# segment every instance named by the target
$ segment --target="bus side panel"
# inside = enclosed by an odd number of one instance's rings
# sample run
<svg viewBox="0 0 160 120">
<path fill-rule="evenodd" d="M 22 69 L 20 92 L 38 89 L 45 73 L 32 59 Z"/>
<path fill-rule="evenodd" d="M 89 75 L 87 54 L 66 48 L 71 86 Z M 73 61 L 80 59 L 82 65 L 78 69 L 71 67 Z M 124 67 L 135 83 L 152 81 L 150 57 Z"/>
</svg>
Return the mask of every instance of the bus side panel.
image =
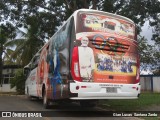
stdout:
<svg viewBox="0 0 160 120">
<path fill-rule="evenodd" d="M 69 98 L 69 92 L 68 86 L 70 66 L 70 57 L 69 59 L 70 53 L 71 30 L 72 26 L 72 19 L 68 20 L 65 25 L 51 38 L 48 51 L 47 59 L 48 69 L 48 80 L 49 84 L 48 95 L 50 98 L 51 99 L 60 99 Z M 46 78 L 47 78 L 47 74 L 46 73 Z M 44 81 L 47 81 L 47 79 L 46 80 Z"/>
<path fill-rule="evenodd" d="M 37 96 L 36 84 L 36 80 L 37 68 L 33 69 L 30 73 L 30 74 L 27 79 L 25 85 L 25 94 L 29 95 L 30 96 Z"/>
<path fill-rule="evenodd" d="M 37 71 L 37 85 L 36 87 L 38 96 L 41 97 L 42 97 L 43 87 L 48 91 L 50 85 L 48 81 L 48 74 L 49 76 L 48 69 L 47 57 L 48 51 L 48 44 L 46 44 L 43 48 L 40 55 L 40 58 Z"/>
</svg>

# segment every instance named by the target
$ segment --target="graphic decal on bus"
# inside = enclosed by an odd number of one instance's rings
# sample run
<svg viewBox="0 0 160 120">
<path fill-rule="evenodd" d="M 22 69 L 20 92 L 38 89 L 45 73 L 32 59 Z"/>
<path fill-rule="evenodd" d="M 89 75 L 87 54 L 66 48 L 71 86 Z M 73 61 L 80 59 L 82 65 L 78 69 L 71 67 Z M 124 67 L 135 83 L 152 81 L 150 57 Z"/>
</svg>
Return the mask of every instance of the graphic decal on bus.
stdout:
<svg viewBox="0 0 160 120">
<path fill-rule="evenodd" d="M 135 37 L 135 25 L 131 22 L 125 18 L 115 17 L 112 15 L 105 16 L 96 14 L 88 13 L 89 14 L 83 13 L 79 14 L 79 19 L 76 21 L 80 24 L 77 25 L 77 30 L 75 46 L 78 46 L 79 58 L 79 64 L 80 74 L 83 80 L 83 81 L 87 81 L 92 78 L 92 81 L 97 82 L 118 83 L 134 83 L 136 78 L 137 72 L 137 60 L 138 58 L 137 53 L 138 53 L 136 44 L 133 42 Z M 88 44 L 86 48 L 87 52 L 85 52 L 83 46 L 82 48 L 83 39 L 88 39 L 89 40 Z M 92 61 L 92 65 L 88 64 Z M 92 58 L 89 56 L 95 56 Z M 92 72 L 88 72 L 88 70 L 90 71 Z M 93 50 L 88 50 L 91 49 Z M 93 66 L 94 63 L 94 68 Z"/>
<path fill-rule="evenodd" d="M 58 35 L 54 36 L 51 38 L 51 42 L 49 50 L 49 66 L 50 72 L 49 70 L 50 75 L 49 76 L 50 80 L 53 90 L 53 97 L 56 98 L 57 96 L 57 94 L 56 93 L 60 91 L 60 97 L 63 97 L 64 95 L 64 88 L 65 84 L 63 80 L 63 76 L 61 75 L 67 75 L 69 72 L 69 43 L 68 43 L 70 35 L 69 33 L 70 29 L 70 22 L 69 22 L 56 34 Z"/>
<path fill-rule="evenodd" d="M 93 71 L 95 68 L 94 52 L 93 51 L 89 46 L 88 48 L 89 39 L 86 37 L 82 37 L 81 40 L 81 46 L 78 47 L 79 56 L 79 60 L 80 70 L 81 77 L 87 80 L 88 79 L 89 81 L 93 80 Z"/>
<path fill-rule="evenodd" d="M 135 34 L 134 32 L 135 30 L 135 26 L 132 24 L 124 20 L 112 17 L 113 16 L 107 16 L 92 14 L 82 14 L 80 15 L 82 24 L 79 25 L 83 25 L 82 26 L 78 28 L 82 28 L 82 31 L 87 32 L 101 32 L 112 33 L 120 35 L 129 37 L 129 38 L 133 39 Z"/>
<path fill-rule="evenodd" d="M 53 97 L 56 97 L 56 87 L 59 83 L 61 86 L 61 97 L 62 95 L 63 89 L 62 85 L 62 81 L 61 76 L 59 72 L 60 67 L 60 63 L 59 56 L 57 51 L 55 51 L 54 62 L 53 61 L 52 57 L 48 60 L 50 61 L 49 64 L 50 62 L 49 66 L 50 64 L 50 69 L 55 66 L 54 70 L 49 71 L 53 74 L 50 76 L 50 82 L 53 88 Z"/>
<path fill-rule="evenodd" d="M 130 83 L 134 81 L 132 80 L 135 80 L 137 70 L 136 68 L 137 60 L 136 62 L 137 57 L 134 53 L 135 49 L 133 49 L 132 53 L 129 53 L 129 47 L 134 43 L 126 42 L 126 41 L 119 38 L 110 37 L 105 35 L 105 34 L 102 35 L 90 33 L 78 33 L 76 36 L 76 45 L 80 47 L 78 47 L 79 58 L 80 74 L 83 79 L 83 81 L 106 82 L 104 81 L 111 82 L 115 82 Z M 107 76 L 111 76 L 110 78 Z"/>
</svg>

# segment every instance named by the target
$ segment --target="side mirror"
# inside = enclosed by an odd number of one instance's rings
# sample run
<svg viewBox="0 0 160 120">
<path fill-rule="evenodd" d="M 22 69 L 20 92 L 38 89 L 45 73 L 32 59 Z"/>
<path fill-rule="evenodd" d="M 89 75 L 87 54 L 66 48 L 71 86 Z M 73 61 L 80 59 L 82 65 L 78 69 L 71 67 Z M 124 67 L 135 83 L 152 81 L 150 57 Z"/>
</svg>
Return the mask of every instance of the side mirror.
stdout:
<svg viewBox="0 0 160 120">
<path fill-rule="evenodd" d="M 23 69 L 23 73 L 26 78 L 28 76 L 30 72 L 30 68 L 28 67 L 27 67 Z"/>
</svg>

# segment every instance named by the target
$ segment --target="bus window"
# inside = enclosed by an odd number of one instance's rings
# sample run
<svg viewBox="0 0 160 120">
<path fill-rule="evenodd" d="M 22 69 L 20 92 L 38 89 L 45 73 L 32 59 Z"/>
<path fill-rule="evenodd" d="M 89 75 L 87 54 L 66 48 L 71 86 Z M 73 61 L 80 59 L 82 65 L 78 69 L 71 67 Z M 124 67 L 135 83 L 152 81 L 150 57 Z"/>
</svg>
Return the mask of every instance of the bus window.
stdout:
<svg viewBox="0 0 160 120">
<path fill-rule="evenodd" d="M 39 60 L 40 56 L 39 54 L 37 55 L 33 58 L 33 60 L 31 64 L 31 69 L 33 69 L 37 67 L 38 65 Z"/>
<path fill-rule="evenodd" d="M 23 73 L 25 77 L 29 77 L 28 76 L 30 73 L 30 68 L 29 67 L 25 67 L 23 70 Z"/>
</svg>

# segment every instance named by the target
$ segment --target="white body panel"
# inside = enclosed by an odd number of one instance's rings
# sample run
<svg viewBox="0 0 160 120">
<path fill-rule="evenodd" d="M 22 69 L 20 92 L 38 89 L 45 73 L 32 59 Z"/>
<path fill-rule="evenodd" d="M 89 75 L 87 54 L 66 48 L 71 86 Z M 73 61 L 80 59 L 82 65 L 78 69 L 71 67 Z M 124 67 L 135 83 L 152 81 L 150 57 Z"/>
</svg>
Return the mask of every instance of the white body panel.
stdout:
<svg viewBox="0 0 160 120">
<path fill-rule="evenodd" d="M 104 83 L 87 83 L 81 82 L 77 82 L 75 83 L 70 83 L 70 89 L 71 93 L 78 93 L 78 97 L 72 97 L 69 99 L 76 99 L 74 100 L 83 99 L 134 99 L 138 98 L 138 94 L 140 94 L 140 85 L 138 84 L 120 84 Z M 118 91 L 114 93 L 110 93 L 112 92 L 107 93 L 107 88 L 110 87 L 118 89 L 116 90 Z M 76 91 L 76 86 L 79 86 L 79 89 L 77 90 Z M 86 87 L 86 88 L 83 87 L 87 86 Z M 138 91 L 137 89 L 138 87 Z"/>
<path fill-rule="evenodd" d="M 36 85 L 37 81 L 36 83 L 36 78 L 37 68 L 36 68 L 32 70 L 29 75 L 26 81 L 25 86 L 25 94 L 31 96 L 37 96 L 37 92 Z"/>
</svg>

